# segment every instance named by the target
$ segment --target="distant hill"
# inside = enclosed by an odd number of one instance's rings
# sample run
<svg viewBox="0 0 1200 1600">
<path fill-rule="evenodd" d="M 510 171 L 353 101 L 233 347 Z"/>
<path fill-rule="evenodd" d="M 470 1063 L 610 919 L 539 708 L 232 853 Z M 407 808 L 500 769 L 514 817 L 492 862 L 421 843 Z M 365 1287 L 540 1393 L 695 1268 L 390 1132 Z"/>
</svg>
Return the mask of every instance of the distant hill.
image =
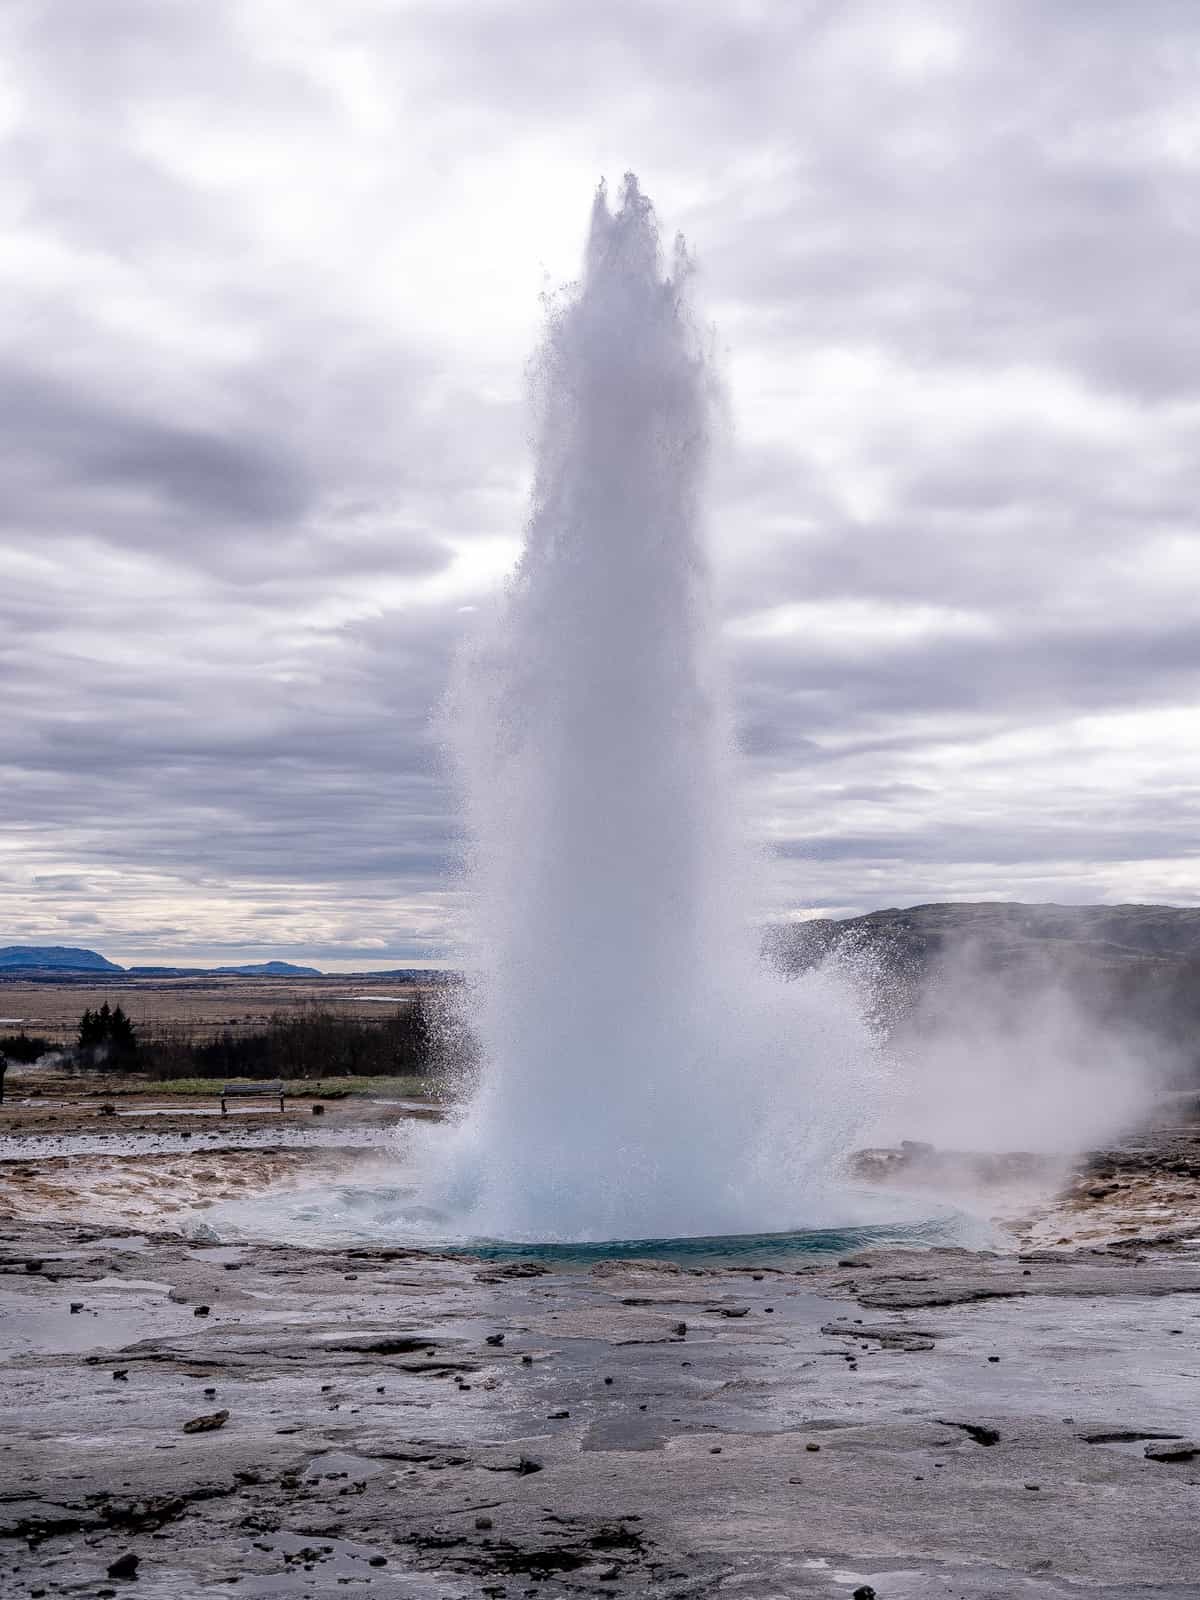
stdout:
<svg viewBox="0 0 1200 1600">
<path fill-rule="evenodd" d="M 988 1006 L 1005 1028 L 1017 1028 L 1032 1005 L 1058 995 L 1098 1030 L 1136 1035 L 1144 1044 L 1177 1062 L 1189 1085 L 1200 1080 L 1200 909 L 1155 905 L 1073 906 L 965 901 L 886 909 L 843 920 L 823 919 L 774 925 L 764 937 L 764 950 L 785 974 L 797 975 L 835 952 L 849 952 L 874 995 L 879 1014 L 899 1027 L 943 1004 Z"/>
<path fill-rule="evenodd" d="M 264 976 L 291 976 L 318 977 L 323 975 L 319 969 L 291 964 L 283 961 L 268 961 L 268 962 L 218 967 L 205 970 L 217 975 Z"/>
<path fill-rule="evenodd" d="M 0 947 L 0 974 L 69 975 L 74 974 L 116 977 L 183 977 L 217 975 L 283 977 L 322 977 L 319 969 L 277 961 L 217 967 L 189 966 L 138 966 L 126 968 L 110 961 L 95 951 L 75 947 L 13 946 Z"/>
<path fill-rule="evenodd" d="M 1183 960 L 1200 959 L 1200 909 L 1152 905 L 1081 906 L 1011 902 L 952 902 L 883 909 L 849 919 L 820 919 L 775 925 L 768 934 L 768 947 L 786 967 L 805 967 L 831 947 L 848 939 L 886 945 L 923 965 L 970 940 L 985 947 L 993 958 L 1071 952 L 1113 962 L 1151 958 Z"/>
<path fill-rule="evenodd" d="M 13 946 L 0 947 L 0 970 L 40 970 L 44 971 L 121 973 L 126 970 L 93 951 L 75 947 L 49 946 Z"/>
</svg>

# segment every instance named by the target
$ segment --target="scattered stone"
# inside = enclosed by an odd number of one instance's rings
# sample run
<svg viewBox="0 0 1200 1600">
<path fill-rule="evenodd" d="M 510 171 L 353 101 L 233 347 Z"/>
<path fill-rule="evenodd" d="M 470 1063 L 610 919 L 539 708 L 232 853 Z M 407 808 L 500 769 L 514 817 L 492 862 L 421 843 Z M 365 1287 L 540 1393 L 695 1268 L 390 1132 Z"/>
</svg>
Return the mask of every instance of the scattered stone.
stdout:
<svg viewBox="0 0 1200 1600">
<path fill-rule="evenodd" d="M 711 1446 L 709 1453 L 714 1454 L 718 1454 L 722 1453 L 722 1447 L 718 1446 Z"/>
<path fill-rule="evenodd" d="M 727 1318 L 740 1318 L 748 1315 L 750 1308 L 746 1306 L 721 1307 L 721 1315 Z"/>
<path fill-rule="evenodd" d="M 525 1366 L 531 1366 L 533 1363 L 533 1357 L 529 1354 L 523 1354 L 521 1357 L 521 1364 Z"/>
<path fill-rule="evenodd" d="M 1177 1439 L 1169 1441 L 1159 1441 L 1145 1445 L 1144 1455 L 1147 1460 L 1169 1462 L 1191 1460 L 1200 1454 L 1200 1442 L 1188 1439 Z"/>
<path fill-rule="evenodd" d="M 681 1320 L 673 1324 L 672 1329 L 673 1333 L 679 1337 L 687 1336 L 688 1326 L 686 1322 Z"/>
<path fill-rule="evenodd" d="M 205 1398 L 215 1398 L 217 1392 L 216 1387 L 205 1387 L 204 1392 Z"/>
<path fill-rule="evenodd" d="M 125 1579 L 135 1579 L 140 1560 L 139 1556 L 135 1553 L 127 1552 L 107 1567 L 107 1574 L 108 1578 Z"/>
<path fill-rule="evenodd" d="M 990 1364 L 998 1364 L 1001 1358 L 997 1355 L 990 1355 L 987 1359 Z"/>
<path fill-rule="evenodd" d="M 821 1448 L 820 1444 L 814 1441 L 806 1442 L 805 1449 L 809 1452 L 819 1452 Z"/>
<path fill-rule="evenodd" d="M 505 1341 L 505 1335 L 502 1333 L 494 1333 L 486 1336 L 485 1343 L 491 1346 L 499 1347 L 503 1345 Z"/>
<path fill-rule="evenodd" d="M 223 1409 L 214 1413 L 197 1417 L 190 1420 L 183 1425 L 183 1431 L 188 1434 L 214 1431 L 222 1428 L 229 1419 L 230 1413 L 228 1409 Z"/>
<path fill-rule="evenodd" d="M 193 1311 L 193 1315 L 199 1317 L 209 1316 L 210 1312 L 210 1306 L 201 1304 L 195 1307 Z"/>
<path fill-rule="evenodd" d="M 128 1369 L 113 1370 L 112 1377 L 114 1381 L 128 1381 Z"/>
<path fill-rule="evenodd" d="M 998 1430 L 989 1426 L 964 1422 L 960 1422 L 938 1418 L 938 1422 L 942 1425 L 960 1429 L 978 1444 L 985 1446 L 992 1446 L 999 1442 L 1001 1436 Z"/>
<path fill-rule="evenodd" d="M 602 1380 L 606 1386 L 611 1386 L 615 1380 L 611 1376 L 607 1376 Z"/>
<path fill-rule="evenodd" d="M 548 1414 L 548 1420 L 561 1420 L 569 1418 L 570 1414 L 569 1410 L 562 1409 Z"/>
<path fill-rule="evenodd" d="M 28 1258 L 24 1264 L 26 1272 L 31 1273 L 36 1273 L 42 1271 L 45 1262 L 39 1258 Z"/>
<path fill-rule="evenodd" d="M 876 1600 L 876 1591 L 873 1586 L 864 1584 L 854 1590 L 852 1596 L 852 1600 Z"/>
<path fill-rule="evenodd" d="M 70 1304 L 70 1314 L 79 1314 L 84 1308 L 84 1302 L 72 1301 Z"/>
<path fill-rule="evenodd" d="M 1023 1485 L 1026 1490 L 1035 1492 L 1040 1491 L 1040 1484 L 1032 1482 L 1027 1482 Z"/>
<path fill-rule="evenodd" d="M 519 1476 L 534 1474 L 543 1470 L 543 1463 L 536 1458 L 522 1455 L 519 1459 L 516 1470 Z"/>
<path fill-rule="evenodd" d="M 375 1567 L 382 1567 L 388 1564 L 386 1557 L 381 1554 L 378 1554 L 369 1558 L 368 1565 Z"/>
<path fill-rule="evenodd" d="M 323 1104 L 315 1103 L 311 1107 L 311 1114 L 315 1116 L 323 1115 L 325 1112 L 325 1107 Z"/>
<path fill-rule="evenodd" d="M 480 1515 L 475 1518 L 474 1525 L 477 1530 L 484 1531 L 491 1530 L 494 1525 L 493 1520 L 490 1516 L 484 1515 Z"/>
</svg>

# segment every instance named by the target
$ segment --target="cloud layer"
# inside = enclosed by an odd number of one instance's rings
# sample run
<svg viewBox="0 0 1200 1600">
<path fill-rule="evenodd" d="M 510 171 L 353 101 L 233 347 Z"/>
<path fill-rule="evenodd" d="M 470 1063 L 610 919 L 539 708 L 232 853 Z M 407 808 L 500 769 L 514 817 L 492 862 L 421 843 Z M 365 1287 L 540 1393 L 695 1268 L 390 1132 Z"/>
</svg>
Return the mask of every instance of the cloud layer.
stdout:
<svg viewBox="0 0 1200 1600">
<path fill-rule="evenodd" d="M 472 0 L 210 0 L 204 5 L 104 0 L 69 9 L 16 0 L 0 13 L 0 278 L 7 312 L 0 348 L 0 424 L 5 460 L 0 557 L 0 942 L 87 942 L 130 961 L 266 953 L 364 965 L 453 955 L 455 822 L 431 723 L 456 641 L 517 550 L 528 466 L 522 378 L 546 289 L 573 276 L 595 180 L 635 167 L 669 227 L 689 236 L 730 391 L 735 436 L 715 468 L 713 530 L 752 818 L 775 853 L 772 913 L 961 897 L 1195 902 L 1200 458 L 1200 327 L 1193 310 L 1200 217 L 1199 15 L 1184 0 L 743 5 Z"/>
</svg>

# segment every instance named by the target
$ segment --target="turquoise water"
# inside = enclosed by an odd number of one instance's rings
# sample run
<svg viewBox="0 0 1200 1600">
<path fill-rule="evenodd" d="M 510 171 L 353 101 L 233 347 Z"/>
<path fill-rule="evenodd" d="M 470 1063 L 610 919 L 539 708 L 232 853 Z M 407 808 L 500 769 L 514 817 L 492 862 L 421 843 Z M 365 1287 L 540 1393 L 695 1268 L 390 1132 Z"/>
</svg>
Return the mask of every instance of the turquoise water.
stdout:
<svg viewBox="0 0 1200 1600">
<path fill-rule="evenodd" d="M 880 1224 L 804 1230 L 783 1233 L 583 1242 L 516 1242 L 476 1239 L 459 1246 L 442 1246 L 444 1253 L 461 1253 L 491 1261 L 534 1260 L 560 1266 L 587 1265 L 606 1260 L 662 1259 L 683 1265 L 762 1264 L 777 1267 L 821 1257 L 838 1257 L 864 1249 L 889 1247 L 928 1248 L 962 1246 L 967 1243 L 966 1234 L 974 1232 L 974 1220 L 958 1212 L 924 1221 L 890 1226 Z"/>
<path fill-rule="evenodd" d="M 210 1242 L 256 1239 L 310 1246 L 389 1245 L 500 1262 L 532 1260 L 559 1267 L 584 1266 L 615 1259 L 656 1259 L 696 1266 L 724 1264 L 784 1266 L 839 1256 L 868 1248 L 986 1248 L 994 1242 L 989 1224 L 963 1211 L 906 1194 L 848 1189 L 841 1198 L 841 1213 L 849 1220 L 838 1225 L 723 1236 L 706 1235 L 612 1239 L 499 1239 L 465 1234 L 454 1219 L 422 1204 L 413 1187 L 344 1184 L 278 1191 L 217 1204 L 198 1217 L 192 1232 Z"/>
</svg>

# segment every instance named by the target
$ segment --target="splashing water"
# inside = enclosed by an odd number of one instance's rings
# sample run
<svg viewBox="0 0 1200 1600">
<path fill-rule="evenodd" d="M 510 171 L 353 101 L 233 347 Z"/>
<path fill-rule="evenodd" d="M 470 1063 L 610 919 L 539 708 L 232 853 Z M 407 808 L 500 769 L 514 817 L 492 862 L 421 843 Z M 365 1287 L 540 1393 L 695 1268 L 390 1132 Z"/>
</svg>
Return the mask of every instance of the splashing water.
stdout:
<svg viewBox="0 0 1200 1600">
<path fill-rule="evenodd" d="M 630 175 L 614 213 L 602 188 L 594 204 L 582 283 L 553 305 L 534 378 L 539 427 L 536 479 L 523 556 L 493 619 L 462 664 L 449 715 L 464 795 L 479 972 L 465 1003 L 484 1063 L 475 1094 L 453 1127 L 434 1130 L 418 1158 L 430 1203 L 470 1235 L 517 1240 L 597 1240 L 778 1231 L 848 1219 L 829 1198 L 830 1181 L 868 1107 L 879 1060 L 844 973 L 829 969 L 783 984 L 759 962 L 754 859 L 739 838 L 701 504 L 714 387 L 688 303 L 689 266 L 681 241 L 665 271 L 653 210 Z"/>
</svg>

